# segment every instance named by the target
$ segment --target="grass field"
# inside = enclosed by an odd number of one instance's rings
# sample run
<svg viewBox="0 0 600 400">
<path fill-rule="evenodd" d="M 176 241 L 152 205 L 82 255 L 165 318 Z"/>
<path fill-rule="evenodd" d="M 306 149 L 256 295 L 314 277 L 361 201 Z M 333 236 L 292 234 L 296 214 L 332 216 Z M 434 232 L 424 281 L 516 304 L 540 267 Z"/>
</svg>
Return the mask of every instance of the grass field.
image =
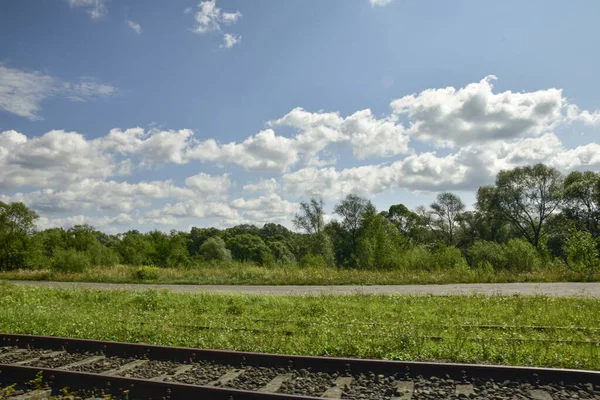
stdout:
<svg viewBox="0 0 600 400">
<path fill-rule="evenodd" d="M 12 280 L 38 280 L 125 283 L 142 283 L 146 282 L 172 284 L 227 284 L 266 285 L 341 285 L 360 284 L 364 285 L 407 284 L 489 283 L 520 282 L 558 282 L 581 281 L 600 281 L 600 271 L 593 275 L 583 275 L 559 266 L 550 266 L 529 272 L 518 273 L 514 271 L 474 270 L 467 268 L 457 268 L 432 271 L 399 270 L 387 271 L 372 271 L 330 268 L 270 267 L 261 267 L 248 264 L 235 263 L 230 265 L 212 265 L 184 269 L 164 268 L 156 269 L 156 276 L 150 280 L 140 280 L 136 273 L 137 267 L 121 265 L 110 267 L 95 267 L 81 273 L 64 273 L 48 270 L 24 270 L 8 272 L 0 272 L 0 279 Z"/>
<path fill-rule="evenodd" d="M 329 296 L 295 297 L 245 296 L 202 294 L 179 294 L 155 291 L 136 292 L 20 287 L 0 282 L 0 332 L 61 336 L 277 353 L 378 358 L 401 360 L 432 360 L 595 369 L 600 371 L 600 300 L 582 298 L 446 296 Z"/>
</svg>

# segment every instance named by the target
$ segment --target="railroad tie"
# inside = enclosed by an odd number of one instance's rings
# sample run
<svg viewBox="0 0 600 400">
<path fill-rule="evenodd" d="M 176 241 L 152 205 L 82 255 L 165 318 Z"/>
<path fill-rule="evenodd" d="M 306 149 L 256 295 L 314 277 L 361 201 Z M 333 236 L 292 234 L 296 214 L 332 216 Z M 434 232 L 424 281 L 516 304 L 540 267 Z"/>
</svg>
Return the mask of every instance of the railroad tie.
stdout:
<svg viewBox="0 0 600 400">
<path fill-rule="evenodd" d="M 395 388 L 396 386 L 396 391 L 398 395 L 392 398 L 392 400 L 408 400 L 412 399 L 414 388 L 414 382 L 410 381 L 396 381 Z"/>
<path fill-rule="evenodd" d="M 151 378 L 150 380 L 155 381 L 163 381 L 167 378 L 175 377 L 176 376 L 186 372 L 192 369 L 194 365 L 188 364 L 187 364 L 176 368 L 171 374 L 166 373 L 156 377 Z"/>
<path fill-rule="evenodd" d="M 91 364 L 104 359 L 107 357 L 103 356 L 93 356 L 86 359 L 59 367 L 56 369 L 70 369 L 84 365 Z"/>
<path fill-rule="evenodd" d="M 43 354 L 39 356 L 24 360 L 12 363 L 12 364 L 17 365 L 23 365 L 38 361 L 43 357 L 45 358 L 48 357 L 52 357 L 60 355 L 66 353 L 65 351 L 56 351 L 44 354 Z"/>
<path fill-rule="evenodd" d="M 335 382 L 333 386 L 326 390 L 324 394 L 320 397 L 324 398 L 328 398 L 341 399 L 343 394 L 344 390 L 350 386 L 353 379 L 352 377 L 338 377 Z"/>
<path fill-rule="evenodd" d="M 136 360 L 129 363 L 125 364 L 118 368 L 103 372 L 99 375 L 103 375 L 112 376 L 119 375 L 124 372 L 131 370 L 146 363 L 148 363 L 148 360 Z"/>
<path fill-rule="evenodd" d="M 45 389 L 43 390 L 36 390 L 32 391 L 22 394 L 14 396 L 8 397 L 7 400 L 44 400 L 51 399 L 52 391 L 51 389 Z"/>
<path fill-rule="evenodd" d="M 280 388 L 283 383 L 290 380 L 292 378 L 292 374 L 280 374 L 282 375 L 278 375 L 265 385 L 257 390 L 259 392 L 263 392 L 276 393 Z"/>
<path fill-rule="evenodd" d="M 530 390 L 530 395 L 533 400 L 553 400 L 552 396 L 546 391 L 544 390 L 537 389 L 533 390 Z"/>
<path fill-rule="evenodd" d="M 209 383 L 208 386 L 222 386 L 232 381 L 238 377 L 243 373 L 246 371 L 243 369 L 234 369 L 227 372 L 221 377 L 218 379 L 214 381 Z"/>
<path fill-rule="evenodd" d="M 474 392 L 474 387 L 470 384 L 457 384 L 455 390 L 456 395 L 458 396 L 463 395 L 467 397 L 468 397 L 476 392 Z"/>
</svg>

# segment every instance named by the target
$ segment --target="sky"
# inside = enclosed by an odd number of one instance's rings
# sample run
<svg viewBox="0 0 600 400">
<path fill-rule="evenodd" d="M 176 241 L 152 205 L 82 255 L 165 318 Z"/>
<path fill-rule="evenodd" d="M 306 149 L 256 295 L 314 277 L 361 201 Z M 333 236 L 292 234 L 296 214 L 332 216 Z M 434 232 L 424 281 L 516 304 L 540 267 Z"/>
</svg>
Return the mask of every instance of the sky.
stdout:
<svg viewBox="0 0 600 400">
<path fill-rule="evenodd" d="M 565 173 L 575 170 L 600 170 L 600 82 L 598 78 L 600 26 L 600 2 L 595 0 L 557 1 L 307 0 L 3 0 L 0 4 L 0 202 L 21 201 L 39 213 L 39 229 L 87 223 L 106 232 L 168 230 L 276 222 L 289 227 L 301 201 L 322 196 L 330 219 L 334 205 L 351 192 L 370 199 L 380 211 L 400 202 L 410 208 L 430 204 L 439 192 L 452 191 L 472 208 L 478 186 L 493 184 L 498 171 L 543 161 Z"/>
</svg>

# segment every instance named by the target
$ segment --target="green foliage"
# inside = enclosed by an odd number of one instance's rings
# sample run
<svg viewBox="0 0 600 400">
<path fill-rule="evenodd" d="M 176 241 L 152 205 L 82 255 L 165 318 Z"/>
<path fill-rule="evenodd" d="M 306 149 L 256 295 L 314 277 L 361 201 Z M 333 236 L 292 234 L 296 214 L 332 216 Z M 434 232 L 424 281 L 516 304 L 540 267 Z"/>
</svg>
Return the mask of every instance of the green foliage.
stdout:
<svg viewBox="0 0 600 400">
<path fill-rule="evenodd" d="M 470 248 L 468 252 L 470 264 L 474 268 L 485 268 L 489 266 L 496 270 L 505 269 L 508 263 L 506 258 L 505 249 L 503 245 L 499 243 L 481 240 L 477 240 Z"/>
<path fill-rule="evenodd" d="M 207 261 L 230 261 L 232 258 L 231 252 L 227 248 L 224 240 L 217 236 L 207 239 L 200 247 L 198 253 L 203 256 L 203 259 Z"/>
<path fill-rule="evenodd" d="M 403 241 L 402 236 L 398 231 L 394 225 L 381 215 L 377 215 L 363 228 L 358 247 L 358 264 L 359 268 L 370 269 L 391 269 L 397 266 L 397 255 L 400 245 Z"/>
<path fill-rule="evenodd" d="M 150 266 L 140 266 L 135 270 L 135 274 L 134 275 L 137 280 L 141 280 L 145 281 L 154 280 L 158 279 L 160 275 L 160 269 L 156 267 Z"/>
<path fill-rule="evenodd" d="M 85 272 L 90 267 L 91 263 L 88 255 L 86 252 L 78 251 L 73 248 L 61 250 L 56 251 L 51 261 L 51 268 L 56 271 L 68 273 L 76 273 Z"/>
<path fill-rule="evenodd" d="M 35 227 L 34 223 L 38 216 L 34 211 L 29 209 L 22 203 L 16 203 L 6 204 L 0 201 L 0 270 L 9 270 L 27 267 L 26 262 L 31 240 Z"/>
<path fill-rule="evenodd" d="M 510 269 L 521 272 L 525 272 L 530 271 L 541 266 L 541 259 L 537 249 L 527 240 L 520 238 L 510 239 L 503 247 L 508 269 Z"/>
<path fill-rule="evenodd" d="M 235 237 L 229 241 L 228 245 L 231 250 L 231 253 L 234 259 L 244 262 L 248 262 L 248 261 L 257 263 L 261 265 L 268 265 L 273 263 L 273 257 L 269 249 L 260 237 L 252 234 L 243 233 Z"/>
<path fill-rule="evenodd" d="M 600 266 L 600 253 L 598 250 L 598 240 L 593 237 L 591 233 L 586 231 L 572 230 L 565 243 L 564 250 L 567 258 L 568 266 L 572 269 L 589 275 L 596 271 Z"/>
</svg>

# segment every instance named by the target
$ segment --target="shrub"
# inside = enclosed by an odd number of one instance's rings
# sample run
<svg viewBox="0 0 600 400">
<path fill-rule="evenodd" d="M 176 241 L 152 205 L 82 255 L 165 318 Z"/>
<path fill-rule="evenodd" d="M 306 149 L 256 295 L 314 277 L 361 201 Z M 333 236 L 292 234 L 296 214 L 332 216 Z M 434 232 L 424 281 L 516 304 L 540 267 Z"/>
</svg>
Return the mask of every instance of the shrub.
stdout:
<svg viewBox="0 0 600 400">
<path fill-rule="evenodd" d="M 72 248 L 64 250 L 62 249 L 56 250 L 51 261 L 51 268 L 56 271 L 72 273 L 85 272 L 91 265 L 88 254 L 84 252 L 79 252 Z"/>
<path fill-rule="evenodd" d="M 308 268 L 327 268 L 330 264 L 323 255 L 315 255 L 311 253 L 308 253 L 300 258 L 300 266 Z"/>
<path fill-rule="evenodd" d="M 209 261 L 215 260 L 220 261 L 230 261 L 232 258 L 231 253 L 226 247 L 224 240 L 218 236 L 214 236 L 206 240 L 199 248 L 199 253 L 203 256 L 204 260 Z"/>
<path fill-rule="evenodd" d="M 526 240 L 518 238 L 520 239 L 512 239 L 508 241 L 508 243 L 503 246 L 504 250 L 504 254 L 507 264 L 507 268 L 522 272 L 530 271 L 540 266 L 541 260 L 539 253 L 533 245 Z"/>
<path fill-rule="evenodd" d="M 158 279 L 160 274 L 160 270 L 158 267 L 148 266 L 141 266 L 136 269 L 134 274 L 136 279 L 141 280 L 154 280 Z"/>
<path fill-rule="evenodd" d="M 466 260 L 459 249 L 453 246 L 447 246 L 441 242 L 439 246 L 433 253 L 432 256 L 432 265 L 435 270 L 447 269 L 462 268 L 467 267 L 467 263 Z"/>
<path fill-rule="evenodd" d="M 495 242 L 477 240 L 468 251 L 468 253 L 470 264 L 473 268 L 483 268 L 488 265 L 497 270 L 507 268 L 507 261 L 504 247 L 500 244 Z"/>
<path fill-rule="evenodd" d="M 569 235 L 563 248 L 567 258 L 567 263 L 570 268 L 576 271 L 591 274 L 600 266 L 600 255 L 598 249 L 598 243 L 588 231 L 572 230 Z"/>
</svg>

